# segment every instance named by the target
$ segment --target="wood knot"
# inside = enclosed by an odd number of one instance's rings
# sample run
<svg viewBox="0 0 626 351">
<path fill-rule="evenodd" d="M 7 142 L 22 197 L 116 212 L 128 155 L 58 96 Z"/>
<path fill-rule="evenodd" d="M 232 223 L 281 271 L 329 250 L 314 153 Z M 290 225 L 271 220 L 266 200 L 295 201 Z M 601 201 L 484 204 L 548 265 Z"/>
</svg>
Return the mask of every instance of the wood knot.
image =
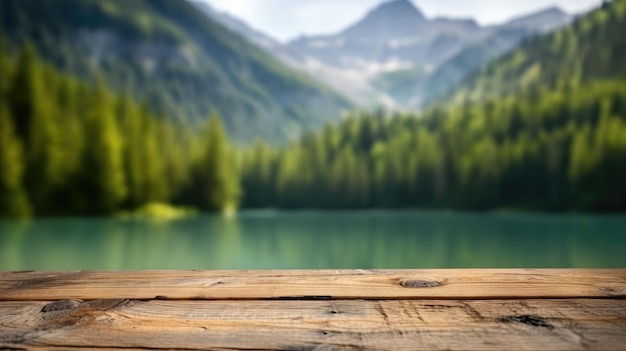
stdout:
<svg viewBox="0 0 626 351">
<path fill-rule="evenodd" d="M 58 301 L 47 304 L 42 308 L 41 312 L 45 312 L 43 313 L 55 311 L 70 310 L 75 308 L 80 305 L 83 301 L 73 300 L 60 300 L 62 301 Z"/>
<path fill-rule="evenodd" d="M 400 285 L 403 287 L 408 288 L 429 288 L 438 287 L 444 285 L 442 282 L 432 280 L 410 279 L 411 280 L 406 280 L 400 281 Z"/>
</svg>

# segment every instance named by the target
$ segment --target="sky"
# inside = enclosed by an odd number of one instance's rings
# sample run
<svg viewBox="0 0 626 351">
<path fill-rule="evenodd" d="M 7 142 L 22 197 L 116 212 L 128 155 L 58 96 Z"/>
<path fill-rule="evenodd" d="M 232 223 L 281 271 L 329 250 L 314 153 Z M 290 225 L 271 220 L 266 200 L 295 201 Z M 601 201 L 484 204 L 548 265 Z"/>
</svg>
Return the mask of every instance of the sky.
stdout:
<svg viewBox="0 0 626 351">
<path fill-rule="evenodd" d="M 330 34 L 338 32 L 359 20 L 370 10 L 385 1 L 381 0 L 202 0 L 207 2 L 215 8 L 228 13 L 243 20 L 253 27 L 281 41 L 286 41 L 304 34 L 309 35 Z M 570 13 L 581 13 L 599 5 L 602 0 L 411 0 L 427 17 L 438 17 L 473 18 L 483 25 L 500 23 L 517 16 L 528 14 L 555 5 Z"/>
</svg>

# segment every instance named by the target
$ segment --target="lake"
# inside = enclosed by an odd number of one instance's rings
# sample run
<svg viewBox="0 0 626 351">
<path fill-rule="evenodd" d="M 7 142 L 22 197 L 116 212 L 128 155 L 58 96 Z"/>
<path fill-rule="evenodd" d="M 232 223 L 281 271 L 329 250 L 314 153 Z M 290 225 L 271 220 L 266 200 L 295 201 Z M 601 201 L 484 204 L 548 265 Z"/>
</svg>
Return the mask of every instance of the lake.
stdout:
<svg viewBox="0 0 626 351">
<path fill-rule="evenodd" d="M 79 270 L 210 269 L 317 269 L 340 268 L 501 268 L 529 267 L 594 268 L 626 268 L 626 216 L 558 215 L 553 214 L 424 212 L 418 211 L 313 212 L 244 211 L 232 218 L 206 215 L 170 222 L 92 218 L 39 219 L 25 222 L 0 221 L 0 270 Z"/>
</svg>

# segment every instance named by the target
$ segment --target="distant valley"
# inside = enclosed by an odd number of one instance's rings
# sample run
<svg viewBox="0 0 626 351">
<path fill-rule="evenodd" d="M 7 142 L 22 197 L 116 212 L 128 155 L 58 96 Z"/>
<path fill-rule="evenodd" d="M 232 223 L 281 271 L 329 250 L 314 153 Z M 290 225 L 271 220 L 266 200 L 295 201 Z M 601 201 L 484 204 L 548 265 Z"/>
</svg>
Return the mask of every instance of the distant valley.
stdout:
<svg viewBox="0 0 626 351">
<path fill-rule="evenodd" d="M 481 26 L 472 19 L 426 18 L 410 0 L 394 0 L 382 4 L 368 13 L 363 19 L 335 35 L 317 36 L 304 36 L 283 44 L 255 30 L 243 22 L 227 14 L 214 10 L 204 2 L 196 1 L 196 5 L 213 18 L 262 47 L 286 64 L 309 73 L 362 106 L 381 105 L 397 109 L 413 109 L 420 108 L 430 101 L 453 89 L 472 72 L 502 54 L 516 46 L 526 38 L 561 27 L 571 22 L 572 16 L 555 7 L 517 18 L 496 26 Z"/>
</svg>

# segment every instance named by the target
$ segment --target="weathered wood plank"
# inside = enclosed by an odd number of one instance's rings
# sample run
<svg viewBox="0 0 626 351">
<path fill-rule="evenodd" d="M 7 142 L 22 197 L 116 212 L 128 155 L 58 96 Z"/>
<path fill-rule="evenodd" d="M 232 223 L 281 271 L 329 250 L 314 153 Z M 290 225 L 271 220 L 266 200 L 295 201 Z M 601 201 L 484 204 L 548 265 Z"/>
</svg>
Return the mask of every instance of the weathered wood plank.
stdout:
<svg viewBox="0 0 626 351">
<path fill-rule="evenodd" d="M 559 299 L 555 300 L 408 300 L 256 301 L 163 301 L 113 300 L 49 302 L 30 302 L 24 301 L 0 302 L 0 348 L 39 348 L 64 349 L 78 347 L 168 349 L 340 349 L 348 348 L 363 349 L 502 350 L 510 349 L 547 350 L 617 350 L 626 348 L 626 299 Z"/>
<path fill-rule="evenodd" d="M 86 300 L 114 298 L 145 299 L 266 299 L 270 298 L 311 297 L 343 299 L 375 298 L 380 299 L 466 299 L 523 298 L 560 298 L 577 297 L 600 298 L 626 298 L 626 269 L 610 270 L 523 270 L 519 269 L 503 270 L 360 270 L 272 271 L 171 271 L 123 272 L 0 272 L 0 300 L 45 300 L 78 299 Z"/>
</svg>

